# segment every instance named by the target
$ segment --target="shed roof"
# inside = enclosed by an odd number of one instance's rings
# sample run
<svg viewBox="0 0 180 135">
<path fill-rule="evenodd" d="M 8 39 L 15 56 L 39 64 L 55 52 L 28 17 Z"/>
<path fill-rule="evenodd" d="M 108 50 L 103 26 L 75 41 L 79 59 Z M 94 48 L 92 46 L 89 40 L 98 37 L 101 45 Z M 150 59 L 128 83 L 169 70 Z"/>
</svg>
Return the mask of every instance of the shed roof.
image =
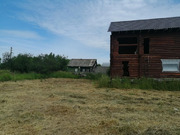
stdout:
<svg viewBox="0 0 180 135">
<path fill-rule="evenodd" d="M 157 30 L 173 28 L 180 28 L 180 17 L 172 17 L 168 18 L 159 18 L 153 19 L 139 20 L 125 21 L 115 22 L 111 22 L 108 32 L 116 32 L 127 31 L 131 31 L 148 30 Z"/>
<path fill-rule="evenodd" d="M 98 61 L 95 59 L 71 59 L 68 65 L 68 67 L 90 67 L 94 66 L 94 64 Z"/>
</svg>

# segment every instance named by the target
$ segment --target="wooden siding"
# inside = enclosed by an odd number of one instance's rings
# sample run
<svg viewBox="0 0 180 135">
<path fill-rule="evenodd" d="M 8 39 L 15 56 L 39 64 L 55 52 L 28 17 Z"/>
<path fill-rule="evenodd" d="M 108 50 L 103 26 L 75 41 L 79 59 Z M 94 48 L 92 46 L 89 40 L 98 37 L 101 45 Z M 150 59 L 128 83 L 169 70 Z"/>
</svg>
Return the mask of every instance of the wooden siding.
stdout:
<svg viewBox="0 0 180 135">
<path fill-rule="evenodd" d="M 166 30 L 168 31 L 157 31 L 135 32 L 112 32 L 111 36 L 110 55 L 110 63 L 111 69 L 110 67 L 111 76 L 114 77 L 122 77 L 123 75 L 123 66 L 122 62 L 124 61 L 128 61 L 129 63 L 129 77 L 142 77 L 165 78 L 172 78 L 170 77 L 176 78 L 180 78 L 180 73 L 164 72 L 162 72 L 162 66 L 161 59 L 180 59 L 180 31 L 176 30 L 177 31 L 171 30 L 173 31 Z M 121 37 L 137 37 L 138 41 L 138 54 L 119 54 L 118 50 L 119 46 L 119 43 L 117 39 Z M 149 54 L 144 54 L 144 38 L 149 38 Z"/>
</svg>

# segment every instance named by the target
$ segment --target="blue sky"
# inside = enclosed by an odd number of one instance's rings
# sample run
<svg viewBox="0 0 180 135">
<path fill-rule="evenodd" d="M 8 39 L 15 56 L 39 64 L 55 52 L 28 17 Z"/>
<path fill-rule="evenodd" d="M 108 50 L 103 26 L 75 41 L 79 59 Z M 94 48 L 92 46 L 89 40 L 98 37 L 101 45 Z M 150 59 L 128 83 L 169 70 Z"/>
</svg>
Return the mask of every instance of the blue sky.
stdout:
<svg viewBox="0 0 180 135">
<path fill-rule="evenodd" d="M 107 31 L 111 21 L 117 21 L 132 20 L 143 19 L 156 18 L 180 16 L 180 0 L 0 0 L 0 58 L 4 52 L 9 52 L 11 46 L 13 49 L 13 54 L 14 56 L 20 53 L 30 53 L 34 55 L 45 54 L 52 52 L 56 54 L 67 56 L 69 58 L 94 58 L 98 60 L 98 63 L 109 62 L 110 50 L 110 33 Z"/>
</svg>

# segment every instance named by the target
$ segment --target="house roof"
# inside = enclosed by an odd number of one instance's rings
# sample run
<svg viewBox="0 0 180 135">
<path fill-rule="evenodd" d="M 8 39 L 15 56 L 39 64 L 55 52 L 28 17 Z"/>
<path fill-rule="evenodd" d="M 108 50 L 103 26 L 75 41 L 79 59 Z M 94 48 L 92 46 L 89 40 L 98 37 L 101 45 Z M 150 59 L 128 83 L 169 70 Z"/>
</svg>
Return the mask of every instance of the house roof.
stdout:
<svg viewBox="0 0 180 135">
<path fill-rule="evenodd" d="M 125 21 L 115 22 L 111 22 L 108 32 L 116 32 L 127 31 L 131 31 L 148 30 L 157 30 L 173 28 L 180 28 L 180 17 L 172 17 L 168 18 L 159 18 L 153 19 L 139 20 Z"/>
<path fill-rule="evenodd" d="M 95 59 L 71 59 L 68 65 L 68 67 L 90 67 L 94 66 L 94 64 L 98 61 Z"/>
</svg>

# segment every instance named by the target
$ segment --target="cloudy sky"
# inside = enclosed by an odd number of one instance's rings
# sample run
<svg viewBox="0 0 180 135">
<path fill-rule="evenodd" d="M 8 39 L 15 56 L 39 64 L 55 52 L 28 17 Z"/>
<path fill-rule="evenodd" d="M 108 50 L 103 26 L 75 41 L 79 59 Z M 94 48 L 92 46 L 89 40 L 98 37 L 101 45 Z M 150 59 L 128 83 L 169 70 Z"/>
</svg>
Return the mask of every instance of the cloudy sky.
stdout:
<svg viewBox="0 0 180 135">
<path fill-rule="evenodd" d="M 156 18 L 180 16 L 180 0 L 0 0 L 0 58 L 4 52 L 9 52 L 11 46 L 13 49 L 13 55 L 16 55 L 20 53 L 30 53 L 34 55 L 45 54 L 52 52 L 56 54 L 67 56 L 69 58 L 97 58 L 98 63 L 109 62 L 109 57 L 110 53 L 109 49 L 110 39 L 110 33 L 107 31 L 111 21 L 117 21 L 134 20 L 143 19 Z"/>
</svg>

